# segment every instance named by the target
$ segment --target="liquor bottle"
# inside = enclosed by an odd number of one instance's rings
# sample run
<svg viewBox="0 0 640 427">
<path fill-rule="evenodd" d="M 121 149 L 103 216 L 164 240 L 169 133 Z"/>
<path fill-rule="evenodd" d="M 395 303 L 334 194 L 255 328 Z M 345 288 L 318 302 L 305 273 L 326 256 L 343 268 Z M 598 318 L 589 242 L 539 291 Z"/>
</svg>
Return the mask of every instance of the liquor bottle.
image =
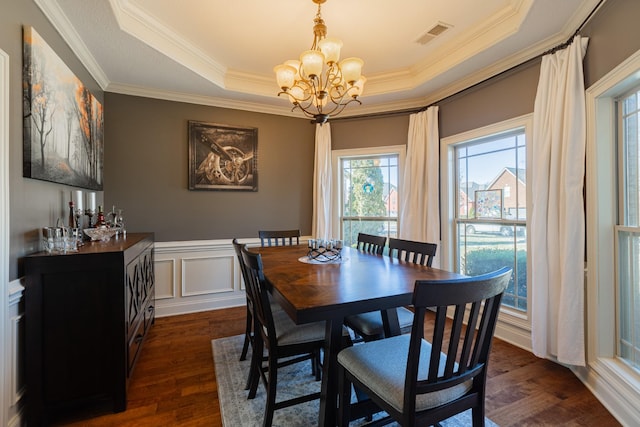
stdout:
<svg viewBox="0 0 640 427">
<path fill-rule="evenodd" d="M 106 225 L 106 223 L 103 210 L 101 205 L 98 206 L 98 211 L 97 218 L 95 226 L 96 228 L 101 227 L 105 227 Z"/>
<path fill-rule="evenodd" d="M 74 228 L 76 228 L 75 214 L 74 209 L 74 203 L 73 201 L 69 201 L 69 216 L 68 223 L 69 227 Z"/>
</svg>

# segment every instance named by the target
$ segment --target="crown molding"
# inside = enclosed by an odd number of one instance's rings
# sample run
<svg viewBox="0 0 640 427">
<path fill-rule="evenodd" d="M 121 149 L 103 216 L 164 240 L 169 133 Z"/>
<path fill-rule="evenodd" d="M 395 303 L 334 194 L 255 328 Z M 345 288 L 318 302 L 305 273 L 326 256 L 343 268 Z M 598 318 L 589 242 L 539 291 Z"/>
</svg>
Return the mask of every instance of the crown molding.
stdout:
<svg viewBox="0 0 640 427">
<path fill-rule="evenodd" d="M 119 25 L 121 29 L 174 60 L 192 71 L 216 84 L 220 88 L 253 95 L 270 96 L 278 92 L 272 77 L 236 70 L 227 69 L 194 45 L 144 11 L 127 0 L 109 0 Z M 366 94 L 375 96 L 410 90 L 447 71 L 454 66 L 484 50 L 514 33 L 525 18 L 534 0 L 513 0 L 497 12 L 484 23 L 448 43 L 436 52 L 436 61 L 431 57 L 406 68 L 368 76 Z"/>
<path fill-rule="evenodd" d="M 279 115 L 293 117 L 301 117 L 300 114 L 291 111 L 290 107 L 283 105 L 282 107 L 258 102 L 241 101 L 232 99 L 201 95 L 196 95 L 180 92 L 161 90 L 140 86 L 112 83 L 104 90 L 108 92 L 171 101 L 225 108 L 253 112 Z"/>
<path fill-rule="evenodd" d="M 350 116 L 414 108 L 430 104 L 465 89 L 530 59 L 550 48 L 567 40 L 600 0 L 588 0 L 587 4 L 577 10 L 560 33 L 468 76 L 461 79 L 425 97 L 418 97 L 406 100 L 377 103 L 367 106 L 367 98 L 412 90 L 434 78 L 444 74 L 465 61 L 513 34 L 519 28 L 529 12 L 534 0 L 511 0 L 507 5 L 482 24 L 464 33 L 436 51 L 435 55 L 409 67 L 369 76 L 362 100 L 364 104 L 353 111 L 345 110 L 340 116 Z M 120 28 L 124 31 L 223 89 L 244 94 L 262 96 L 273 102 L 278 91 L 273 77 L 228 69 L 138 7 L 128 0 L 108 0 Z M 67 18 L 57 0 L 34 0 L 103 90 L 118 93 L 272 114 L 303 118 L 296 112 L 292 112 L 287 100 L 282 100 L 282 107 L 267 103 L 232 100 L 224 98 L 188 94 L 110 82 L 101 68 Z"/>
<path fill-rule="evenodd" d="M 251 102 L 208 96 L 160 90 L 139 86 L 112 83 L 107 87 L 106 92 L 164 100 L 231 109 L 297 118 L 310 120 L 299 112 L 291 110 L 291 106 L 283 101 L 283 106 L 277 106 L 263 103 Z M 362 105 L 354 109 L 346 108 L 339 117 L 350 117 L 368 114 L 380 113 L 408 109 L 419 108 L 425 105 L 424 98 L 415 98 L 411 99 L 379 103 L 367 105 L 365 100 Z"/>
<path fill-rule="evenodd" d="M 199 75 L 205 78 L 221 88 L 225 88 L 225 76 L 227 68 L 193 44 L 153 17 L 127 0 L 109 0 L 112 9 L 120 29 Z"/>
<path fill-rule="evenodd" d="M 226 75 L 225 82 L 225 88 L 228 90 L 240 92 L 248 94 L 265 96 L 268 97 L 274 97 L 279 91 L 275 78 L 236 70 L 229 69 Z"/>
<path fill-rule="evenodd" d="M 64 13 L 56 0 L 36 0 L 34 1 L 78 58 L 103 91 L 109 84 L 109 80 L 106 75 Z"/>
<path fill-rule="evenodd" d="M 473 74 L 457 80 L 435 92 L 423 97 L 367 104 L 367 98 L 416 88 L 420 82 L 426 82 L 438 73 L 422 81 L 408 68 L 380 74 L 368 76 L 367 87 L 362 99 L 363 104 L 357 108 L 347 108 L 339 117 L 354 117 L 372 114 L 421 108 L 460 92 L 534 58 L 550 48 L 566 41 L 590 12 L 599 0 L 591 0 L 589 4 L 577 11 L 565 25 L 563 31 L 513 55 L 496 62 Z M 168 91 L 138 86 L 111 83 L 105 90 L 110 92 L 172 101 L 181 102 L 298 118 L 308 120 L 297 111 L 292 111 L 290 105 L 284 99 L 281 106 L 265 103 L 234 100 L 230 99 Z M 235 70 L 227 70 L 224 82 L 225 89 L 247 94 L 258 94 L 274 100 L 277 91 L 274 81 L 267 77 Z M 495 15 L 491 23 L 476 29 L 471 39 L 492 32 L 491 28 L 497 25 L 512 28 L 503 31 L 502 35 L 515 31 L 531 8 L 532 0 L 518 0 L 511 3 L 512 7 L 504 9 Z M 470 44 L 468 36 L 457 41 L 458 55 L 464 56 L 469 54 L 465 46 Z M 434 68 L 421 73 L 434 73 Z M 445 71 L 454 65 L 444 67 Z M 506 19 L 510 24 L 503 24 Z"/>
</svg>

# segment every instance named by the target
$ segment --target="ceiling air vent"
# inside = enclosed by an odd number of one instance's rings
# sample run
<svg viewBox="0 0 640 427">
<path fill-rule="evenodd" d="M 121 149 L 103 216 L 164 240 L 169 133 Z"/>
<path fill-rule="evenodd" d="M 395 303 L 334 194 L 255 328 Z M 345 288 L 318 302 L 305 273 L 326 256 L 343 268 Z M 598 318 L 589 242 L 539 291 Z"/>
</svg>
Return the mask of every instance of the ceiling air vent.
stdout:
<svg viewBox="0 0 640 427">
<path fill-rule="evenodd" d="M 452 27 L 452 25 L 441 22 L 438 22 L 414 41 L 422 45 L 427 43 L 437 36 L 441 34 L 448 29 Z"/>
</svg>

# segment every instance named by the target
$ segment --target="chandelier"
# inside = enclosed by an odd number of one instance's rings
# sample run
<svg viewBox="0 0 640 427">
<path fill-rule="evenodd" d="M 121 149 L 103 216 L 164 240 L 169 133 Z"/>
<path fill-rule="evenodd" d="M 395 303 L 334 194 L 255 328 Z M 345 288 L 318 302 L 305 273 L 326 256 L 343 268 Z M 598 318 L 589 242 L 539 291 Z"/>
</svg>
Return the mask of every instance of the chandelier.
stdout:
<svg viewBox="0 0 640 427">
<path fill-rule="evenodd" d="M 358 98 L 362 93 L 366 78 L 360 74 L 364 62 L 359 58 L 352 57 L 340 60 L 340 50 L 343 44 L 339 39 L 326 37 L 327 28 L 321 16 L 321 4 L 327 0 L 311 0 L 318 5 L 313 29 L 314 37 L 311 49 L 303 52 L 298 60 L 288 60 L 274 68 L 278 86 L 282 89 L 278 96 L 286 94 L 293 105 L 292 111 L 299 108 L 308 118 L 313 118 L 312 123 L 325 123 L 330 117 L 339 114 L 349 104 L 353 102 L 362 103 Z"/>
</svg>

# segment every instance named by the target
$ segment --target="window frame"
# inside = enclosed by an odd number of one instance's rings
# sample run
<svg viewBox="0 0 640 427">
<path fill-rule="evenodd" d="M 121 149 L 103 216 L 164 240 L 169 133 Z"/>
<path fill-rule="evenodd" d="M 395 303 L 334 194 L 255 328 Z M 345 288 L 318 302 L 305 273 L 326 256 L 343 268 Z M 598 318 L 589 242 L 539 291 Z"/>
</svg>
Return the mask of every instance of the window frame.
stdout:
<svg viewBox="0 0 640 427">
<path fill-rule="evenodd" d="M 394 146 L 387 146 L 363 148 L 332 150 L 332 229 L 331 231 L 333 236 L 342 236 L 342 226 L 341 222 L 342 210 L 342 176 L 340 173 L 340 160 L 343 158 L 366 157 L 367 156 L 398 155 L 398 200 L 401 201 L 402 191 L 401 185 L 402 185 L 406 152 L 406 145 L 396 145 Z M 401 218 L 401 203 L 398 204 L 398 230 L 399 230 Z"/>
<path fill-rule="evenodd" d="M 616 325 L 617 320 L 616 303 L 617 288 L 613 285 L 616 279 L 615 240 L 614 228 L 618 220 L 617 161 L 617 114 L 616 99 L 640 83 L 640 49 L 586 90 L 587 124 L 586 169 L 587 281 L 586 305 L 587 315 L 587 369 L 574 368 L 574 372 L 592 389 L 601 402 L 611 410 L 622 424 L 635 425 L 640 417 L 640 375 L 616 356 L 617 352 Z"/>
<path fill-rule="evenodd" d="M 441 183 L 441 231 L 442 239 L 441 244 L 442 268 L 453 271 L 456 266 L 457 253 L 456 244 L 456 211 L 457 205 L 455 172 L 456 168 L 455 147 L 460 144 L 513 131 L 523 127 L 526 141 L 526 169 L 530 171 L 533 114 L 528 114 L 441 139 L 440 149 Z M 527 272 L 527 312 L 506 307 L 501 307 L 499 320 L 496 329 L 496 336 L 523 348 L 531 350 L 531 318 L 530 314 L 531 300 L 531 273 L 528 267 Z M 526 199 L 526 206 L 531 206 L 531 192 L 527 186 Z M 530 239 L 527 239 L 527 265 L 531 265 L 530 260 Z M 528 215 L 527 222 L 531 219 Z M 527 236 L 529 231 L 527 226 Z"/>
</svg>

